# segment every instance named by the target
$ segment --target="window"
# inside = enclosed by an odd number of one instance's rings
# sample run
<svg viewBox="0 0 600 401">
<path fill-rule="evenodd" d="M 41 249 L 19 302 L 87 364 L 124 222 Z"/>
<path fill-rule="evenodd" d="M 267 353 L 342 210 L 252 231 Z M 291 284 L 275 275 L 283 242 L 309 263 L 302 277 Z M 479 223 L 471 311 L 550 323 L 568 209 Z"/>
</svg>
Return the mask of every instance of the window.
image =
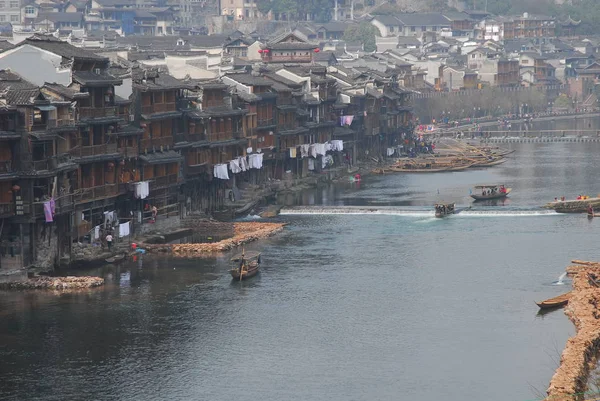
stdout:
<svg viewBox="0 0 600 401">
<path fill-rule="evenodd" d="M 477 56 L 474 54 L 472 54 L 471 57 L 473 59 Z"/>
<path fill-rule="evenodd" d="M 437 31 L 437 26 L 433 26 L 432 28 L 432 32 L 433 30 L 434 32 Z"/>
<path fill-rule="evenodd" d="M 4 15 L 0 15 L 0 22 L 5 22 L 6 20 L 6 16 Z"/>
<path fill-rule="evenodd" d="M 5 2 L 4 1 L 0 1 L 0 9 L 3 8 L 5 8 Z"/>
<path fill-rule="evenodd" d="M 426 26 L 421 26 L 421 31 L 425 32 L 426 30 Z"/>
<path fill-rule="evenodd" d="M 35 8 L 31 6 L 27 6 L 25 9 L 25 12 L 27 15 L 31 15 L 35 14 Z"/>
<path fill-rule="evenodd" d="M 19 16 L 17 15 L 11 15 L 10 17 L 10 21 L 13 22 L 19 22 Z"/>
<path fill-rule="evenodd" d="M 19 1 L 10 1 L 10 8 L 19 8 Z"/>
<path fill-rule="evenodd" d="M 416 27 L 412 26 L 411 28 L 411 32 L 415 32 L 416 31 Z"/>
</svg>

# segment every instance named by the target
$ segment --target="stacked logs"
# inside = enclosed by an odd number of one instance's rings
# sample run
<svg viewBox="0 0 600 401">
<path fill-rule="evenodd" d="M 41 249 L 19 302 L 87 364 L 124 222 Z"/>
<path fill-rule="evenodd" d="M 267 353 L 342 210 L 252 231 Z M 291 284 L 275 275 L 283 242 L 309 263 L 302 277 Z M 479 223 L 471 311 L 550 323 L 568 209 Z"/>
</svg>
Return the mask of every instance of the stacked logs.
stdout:
<svg viewBox="0 0 600 401">
<path fill-rule="evenodd" d="M 210 253 L 227 251 L 231 249 L 259 239 L 266 238 L 282 230 L 285 224 L 281 223 L 268 223 L 245 222 L 241 223 L 234 223 L 234 237 L 213 243 L 185 244 L 175 244 L 171 245 L 171 249 L 174 255 L 179 256 L 195 256 Z"/>
<path fill-rule="evenodd" d="M 590 371 L 596 363 L 597 355 L 600 350 L 600 311 L 597 307 L 600 303 L 600 263 L 573 260 L 574 265 L 568 267 L 567 272 L 573 275 L 573 288 L 571 297 L 565 309 L 565 313 L 575 325 L 577 330 L 577 334 L 569 339 L 561 356 L 560 365 L 552 378 L 547 393 L 547 401 L 569 401 L 577 399 L 576 394 L 585 391 Z"/>
<path fill-rule="evenodd" d="M 104 284 L 104 279 L 97 277 L 77 277 L 73 276 L 61 277 L 48 277 L 42 276 L 20 281 L 0 282 L 0 290 L 30 290 L 34 289 L 55 290 L 71 290 L 92 288 L 100 286 Z"/>
</svg>

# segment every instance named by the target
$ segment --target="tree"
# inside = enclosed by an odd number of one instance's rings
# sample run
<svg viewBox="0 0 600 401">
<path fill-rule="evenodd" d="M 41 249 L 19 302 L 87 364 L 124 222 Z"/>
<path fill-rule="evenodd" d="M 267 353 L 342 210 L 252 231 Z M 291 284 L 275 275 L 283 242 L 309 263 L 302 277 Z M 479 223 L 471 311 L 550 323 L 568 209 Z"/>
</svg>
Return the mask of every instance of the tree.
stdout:
<svg viewBox="0 0 600 401">
<path fill-rule="evenodd" d="M 373 25 L 368 22 L 362 22 L 359 24 L 355 24 L 351 25 L 345 30 L 343 38 L 345 41 L 352 42 L 360 42 L 364 44 L 364 51 L 371 52 L 376 50 L 376 38 L 379 34 L 378 29 Z"/>
</svg>

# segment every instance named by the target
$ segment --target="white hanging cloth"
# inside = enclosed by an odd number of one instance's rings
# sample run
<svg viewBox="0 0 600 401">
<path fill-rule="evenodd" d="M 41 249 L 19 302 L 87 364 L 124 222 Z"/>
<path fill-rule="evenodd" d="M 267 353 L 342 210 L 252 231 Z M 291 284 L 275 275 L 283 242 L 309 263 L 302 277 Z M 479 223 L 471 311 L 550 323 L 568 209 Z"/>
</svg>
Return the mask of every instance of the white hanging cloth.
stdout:
<svg viewBox="0 0 600 401">
<path fill-rule="evenodd" d="M 331 150 L 336 151 L 343 151 L 343 141 L 341 140 L 332 140 L 331 143 Z"/>
<path fill-rule="evenodd" d="M 231 169 L 232 173 L 236 174 L 242 171 L 242 170 L 239 164 L 239 160 L 237 159 L 235 159 L 230 161 L 229 168 Z"/>
<path fill-rule="evenodd" d="M 145 199 L 149 194 L 149 182 L 145 181 L 143 182 L 139 182 L 135 184 L 135 198 L 138 199 Z"/>
<path fill-rule="evenodd" d="M 227 180 L 229 179 L 228 171 L 228 167 L 227 164 L 215 164 L 213 168 L 213 173 L 215 178 L 217 178 Z"/>
<path fill-rule="evenodd" d="M 121 238 L 130 234 L 130 222 L 126 222 L 119 225 L 119 237 Z"/>
<path fill-rule="evenodd" d="M 325 155 L 326 153 L 326 151 L 325 144 L 321 144 L 317 143 L 318 144 L 314 144 L 315 148 L 316 155 Z"/>
<path fill-rule="evenodd" d="M 331 151 L 332 150 L 332 146 L 331 143 L 327 142 L 324 144 L 326 153 L 327 151 Z"/>
<path fill-rule="evenodd" d="M 308 170 L 312 171 L 315 170 L 315 159 L 310 158 L 309 160 L 308 158 Z"/>
<path fill-rule="evenodd" d="M 263 154 L 261 153 L 256 153 L 258 154 L 253 154 L 249 156 L 249 168 L 260 169 L 262 168 L 263 160 Z"/>
<path fill-rule="evenodd" d="M 308 157 L 309 155 L 309 147 L 311 147 L 307 144 L 302 144 L 304 145 L 300 145 L 300 149 L 301 157 L 304 158 Z"/>
<path fill-rule="evenodd" d="M 238 158 L 239 165 L 242 171 L 246 171 L 249 169 L 248 164 L 248 163 L 245 156 L 242 156 Z"/>
<path fill-rule="evenodd" d="M 334 158 L 330 155 L 326 155 L 321 158 L 322 163 L 322 169 L 326 168 L 328 166 L 332 166 L 334 162 L 333 159 Z"/>
<path fill-rule="evenodd" d="M 313 144 L 309 145 L 309 152 L 308 152 L 310 157 L 316 158 L 317 157 L 316 144 Z"/>
<path fill-rule="evenodd" d="M 395 148 L 387 148 L 387 155 L 388 157 L 393 155 L 395 152 Z"/>
<path fill-rule="evenodd" d="M 100 225 L 94 227 L 94 238 L 95 240 L 99 239 L 100 235 Z"/>
</svg>

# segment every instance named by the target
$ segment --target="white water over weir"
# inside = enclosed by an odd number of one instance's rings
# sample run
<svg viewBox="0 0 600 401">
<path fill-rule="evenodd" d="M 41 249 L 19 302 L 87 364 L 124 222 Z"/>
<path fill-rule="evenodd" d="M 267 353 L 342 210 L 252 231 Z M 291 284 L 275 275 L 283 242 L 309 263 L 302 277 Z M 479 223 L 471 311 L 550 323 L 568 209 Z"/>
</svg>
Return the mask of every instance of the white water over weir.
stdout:
<svg viewBox="0 0 600 401">
<path fill-rule="evenodd" d="M 410 208 L 406 207 L 380 206 L 376 207 L 356 206 L 299 206 L 282 208 L 280 212 L 281 215 L 387 215 L 413 217 L 433 217 L 435 213 L 432 206 L 431 210 L 418 207 Z M 551 210 L 475 210 L 471 209 L 463 210 L 457 206 L 458 213 L 447 217 L 453 218 L 464 217 L 515 217 L 513 216 L 526 217 L 558 216 L 561 215 Z"/>
</svg>

